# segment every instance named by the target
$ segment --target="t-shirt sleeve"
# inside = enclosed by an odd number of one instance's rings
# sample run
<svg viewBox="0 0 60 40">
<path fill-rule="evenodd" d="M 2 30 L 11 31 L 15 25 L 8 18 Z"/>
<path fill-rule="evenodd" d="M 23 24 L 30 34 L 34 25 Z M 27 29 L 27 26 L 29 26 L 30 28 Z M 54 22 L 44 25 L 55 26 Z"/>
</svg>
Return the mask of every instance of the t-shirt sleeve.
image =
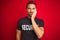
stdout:
<svg viewBox="0 0 60 40">
<path fill-rule="evenodd" d="M 21 21 L 19 19 L 17 23 L 17 28 L 18 30 L 22 30 L 21 25 Z"/>
<path fill-rule="evenodd" d="M 44 21 L 42 20 L 38 22 L 38 26 L 40 27 L 44 27 Z"/>
</svg>

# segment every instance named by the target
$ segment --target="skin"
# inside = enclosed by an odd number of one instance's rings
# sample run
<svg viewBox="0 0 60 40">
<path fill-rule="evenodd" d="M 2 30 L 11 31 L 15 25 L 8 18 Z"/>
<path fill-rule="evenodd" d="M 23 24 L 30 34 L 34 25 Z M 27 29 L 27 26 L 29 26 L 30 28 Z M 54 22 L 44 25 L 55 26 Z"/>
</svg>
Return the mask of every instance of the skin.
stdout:
<svg viewBox="0 0 60 40">
<path fill-rule="evenodd" d="M 33 29 L 35 33 L 39 39 L 42 38 L 42 37 L 44 33 L 44 28 L 42 27 L 38 27 L 38 26 L 35 21 L 34 18 L 36 17 L 37 11 L 35 4 L 29 4 L 27 7 L 28 18 L 30 18 L 32 22 Z M 17 29 L 17 39 L 15 40 L 21 40 L 21 31 Z"/>
</svg>

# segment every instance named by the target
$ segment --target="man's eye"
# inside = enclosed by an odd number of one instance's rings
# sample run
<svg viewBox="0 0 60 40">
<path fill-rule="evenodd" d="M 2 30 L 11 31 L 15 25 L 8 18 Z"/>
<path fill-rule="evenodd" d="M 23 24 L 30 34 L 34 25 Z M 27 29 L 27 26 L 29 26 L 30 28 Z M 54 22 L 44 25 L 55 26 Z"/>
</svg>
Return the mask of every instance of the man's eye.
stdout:
<svg viewBox="0 0 60 40">
<path fill-rule="evenodd" d="M 33 9 L 35 9 L 34 7 Z"/>
<path fill-rule="evenodd" d="M 29 7 L 28 9 L 30 9 Z"/>
</svg>

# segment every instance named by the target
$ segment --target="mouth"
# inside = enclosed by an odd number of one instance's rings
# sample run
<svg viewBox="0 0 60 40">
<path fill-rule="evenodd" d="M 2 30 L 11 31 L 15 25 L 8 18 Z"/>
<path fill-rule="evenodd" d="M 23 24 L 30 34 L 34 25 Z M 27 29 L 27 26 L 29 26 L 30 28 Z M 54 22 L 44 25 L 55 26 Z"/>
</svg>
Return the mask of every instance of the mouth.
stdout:
<svg viewBox="0 0 60 40">
<path fill-rule="evenodd" d="M 28 16 L 30 16 L 31 17 L 33 13 L 34 12 L 28 12 Z"/>
<path fill-rule="evenodd" d="M 32 13 L 34 12 L 29 12 Z"/>
</svg>

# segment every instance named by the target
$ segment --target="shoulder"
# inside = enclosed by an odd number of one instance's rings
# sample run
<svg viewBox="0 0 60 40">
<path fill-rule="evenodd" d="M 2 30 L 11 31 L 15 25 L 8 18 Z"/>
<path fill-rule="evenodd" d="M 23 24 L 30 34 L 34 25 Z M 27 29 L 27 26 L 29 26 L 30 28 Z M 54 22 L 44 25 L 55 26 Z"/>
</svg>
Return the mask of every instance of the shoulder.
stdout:
<svg viewBox="0 0 60 40">
<path fill-rule="evenodd" d="M 36 17 L 36 21 L 39 26 L 40 27 L 44 27 L 44 23 L 43 19 L 37 18 Z"/>
<path fill-rule="evenodd" d="M 44 22 L 44 20 L 39 18 L 34 19 L 39 22 Z"/>
<path fill-rule="evenodd" d="M 26 20 L 28 18 L 26 17 L 18 19 L 18 22 L 21 22 Z"/>
</svg>

